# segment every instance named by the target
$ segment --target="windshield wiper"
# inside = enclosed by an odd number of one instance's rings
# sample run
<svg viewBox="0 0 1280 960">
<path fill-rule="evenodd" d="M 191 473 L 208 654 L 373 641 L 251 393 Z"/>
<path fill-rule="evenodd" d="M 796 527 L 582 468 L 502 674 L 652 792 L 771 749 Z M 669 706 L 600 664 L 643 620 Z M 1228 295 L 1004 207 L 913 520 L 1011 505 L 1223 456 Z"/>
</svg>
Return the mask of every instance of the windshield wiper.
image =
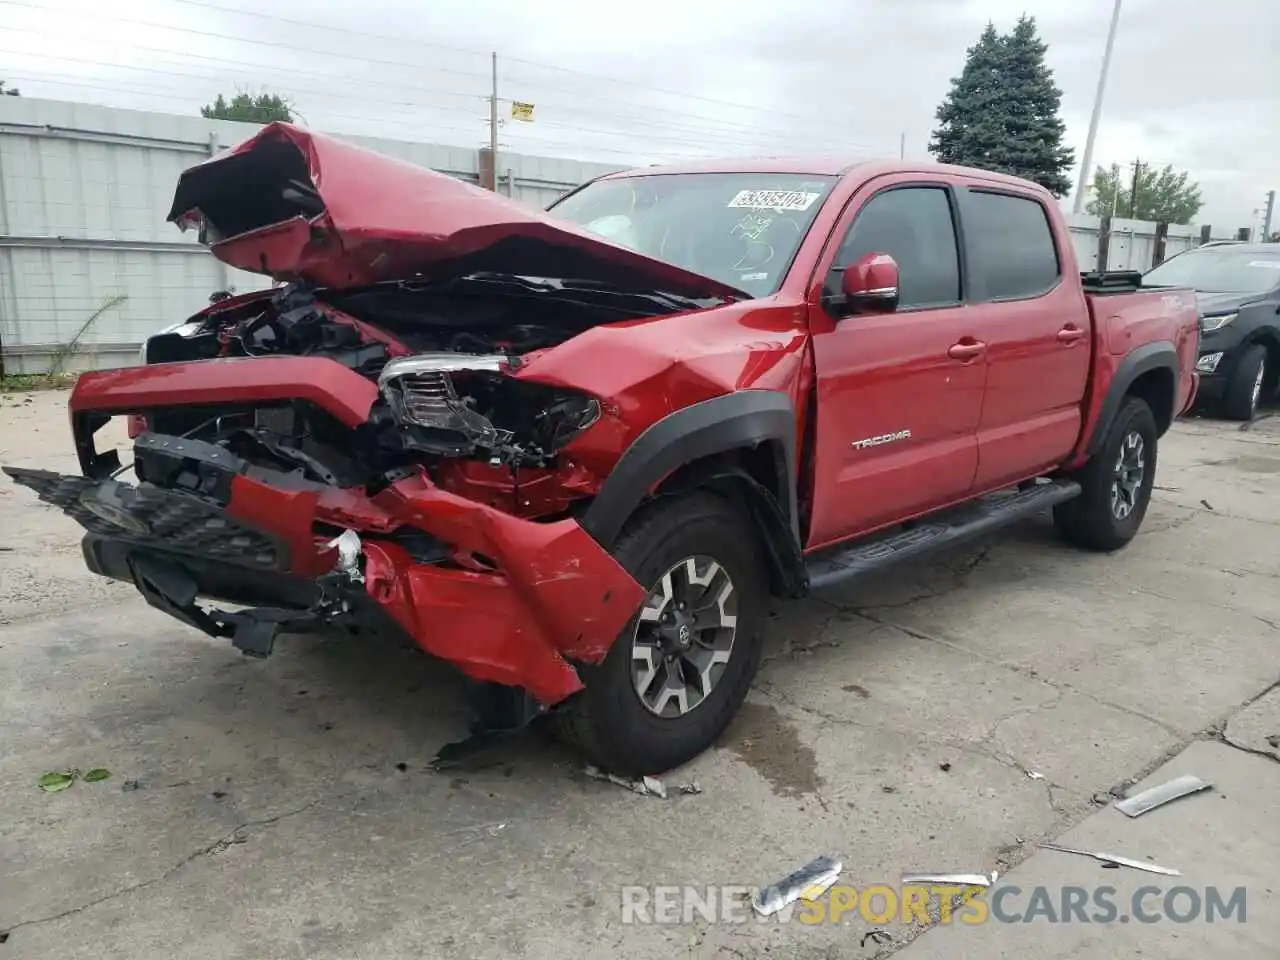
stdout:
<svg viewBox="0 0 1280 960">
<path fill-rule="evenodd" d="M 712 303 L 730 302 L 730 298 L 720 296 L 697 299 L 670 292 L 655 289 L 645 290 L 633 290 L 619 289 L 611 284 L 601 281 L 575 279 L 562 281 L 564 289 L 574 289 L 587 290 L 624 297 L 632 297 L 642 299 L 680 310 L 703 309 Z"/>
</svg>

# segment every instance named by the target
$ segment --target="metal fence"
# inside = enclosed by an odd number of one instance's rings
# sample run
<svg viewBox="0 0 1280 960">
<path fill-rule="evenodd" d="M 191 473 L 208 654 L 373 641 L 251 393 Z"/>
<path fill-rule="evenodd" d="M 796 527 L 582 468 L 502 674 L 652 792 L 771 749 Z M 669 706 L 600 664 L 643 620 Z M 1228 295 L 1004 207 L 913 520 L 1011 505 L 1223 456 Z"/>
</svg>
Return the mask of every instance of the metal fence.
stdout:
<svg viewBox="0 0 1280 960">
<path fill-rule="evenodd" d="M 156 330 L 193 314 L 207 303 L 210 292 L 230 287 L 242 293 L 270 285 L 266 278 L 228 268 L 164 220 L 180 171 L 253 134 L 255 125 L 20 97 L 0 97 L 0 373 L 19 374 L 133 364 L 144 339 Z M 500 153 L 496 177 L 497 191 L 542 208 L 576 185 L 615 167 L 572 160 Z M 480 150 L 373 138 L 349 137 L 354 142 L 473 183 L 479 180 L 482 160 Z M 1110 269 L 1150 267 L 1157 244 L 1155 223 L 1114 220 L 1106 250 Z M 1098 217 L 1071 217 L 1073 240 L 1083 270 L 1096 266 L 1102 229 Z M 1171 227 L 1165 240 L 1166 257 L 1199 242 L 1199 228 Z"/>
</svg>

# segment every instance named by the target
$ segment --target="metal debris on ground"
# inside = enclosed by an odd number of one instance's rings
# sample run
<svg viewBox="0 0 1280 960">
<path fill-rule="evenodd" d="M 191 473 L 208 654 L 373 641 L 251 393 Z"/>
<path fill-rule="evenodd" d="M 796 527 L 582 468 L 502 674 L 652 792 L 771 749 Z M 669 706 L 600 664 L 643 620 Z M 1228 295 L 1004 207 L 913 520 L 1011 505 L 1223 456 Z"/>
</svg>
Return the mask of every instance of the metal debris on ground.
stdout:
<svg viewBox="0 0 1280 960">
<path fill-rule="evenodd" d="M 1041 843 L 1037 845 L 1044 849 L 1092 858 L 1106 865 L 1123 866 L 1142 871 L 1168 876 L 1181 876 L 1180 871 L 1150 863 L 1108 853 L 1090 851 L 1048 843 Z"/>
<path fill-rule="evenodd" d="M 776 882 L 758 891 L 752 898 L 753 909 L 761 916 L 768 916 L 781 910 L 798 899 L 816 900 L 834 884 L 842 870 L 842 862 L 826 856 L 819 856 L 798 870 Z"/>
<path fill-rule="evenodd" d="M 1176 799 L 1211 788 L 1212 784 L 1194 775 L 1184 775 L 1115 803 L 1115 808 L 1128 817 L 1136 817 Z"/>
<path fill-rule="evenodd" d="M 995 883 L 999 875 L 998 871 L 993 870 L 989 873 L 916 873 L 903 875 L 901 882 L 905 884 L 945 884 L 952 885 L 988 887 Z"/>
<path fill-rule="evenodd" d="M 697 795 L 703 793 L 702 788 L 696 780 L 683 784 L 679 785 L 678 789 L 679 793 L 686 795 Z"/>
<path fill-rule="evenodd" d="M 588 765 L 584 771 L 587 776 L 591 778 L 610 782 L 641 795 L 653 795 L 663 799 L 667 799 L 667 791 L 664 783 L 657 778 L 646 776 L 636 780 L 631 780 L 603 771 L 593 765 Z"/>
<path fill-rule="evenodd" d="M 140 782 L 136 779 L 128 779 L 123 782 L 122 787 L 122 792 L 131 792 L 140 789 Z"/>
</svg>

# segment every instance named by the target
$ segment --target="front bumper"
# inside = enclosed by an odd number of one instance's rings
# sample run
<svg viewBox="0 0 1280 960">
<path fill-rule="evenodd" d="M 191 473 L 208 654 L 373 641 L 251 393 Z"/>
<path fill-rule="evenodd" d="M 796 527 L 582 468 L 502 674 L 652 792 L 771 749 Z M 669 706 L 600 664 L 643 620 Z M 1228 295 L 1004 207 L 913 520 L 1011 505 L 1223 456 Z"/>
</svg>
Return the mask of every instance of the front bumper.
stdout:
<svg viewBox="0 0 1280 960">
<path fill-rule="evenodd" d="M 146 432 L 135 438 L 134 454 L 148 481 L 133 487 L 105 475 L 119 460 L 96 452 L 91 434 L 109 416 L 135 404 L 114 397 L 92 373 L 88 391 L 72 400 L 72 420 L 85 477 L 5 467 L 11 477 L 75 519 L 87 530 L 84 545 L 87 566 L 98 574 L 133 581 L 149 603 L 211 635 L 229 637 L 246 652 L 264 654 L 270 650 L 269 634 L 296 621 L 391 621 L 428 652 L 453 663 L 472 678 L 521 688 L 548 707 L 583 688 L 575 664 L 598 664 L 643 601 L 646 591 L 574 520 L 541 523 L 520 519 L 438 488 L 419 472 L 371 494 L 364 489 L 321 486 L 253 467 L 218 446 Z M 335 535 L 354 529 L 363 548 L 356 567 L 340 564 Z M 251 606 L 251 611 L 228 612 L 203 608 L 200 597 Z M 139 370 L 124 381 L 136 394 Z"/>
</svg>

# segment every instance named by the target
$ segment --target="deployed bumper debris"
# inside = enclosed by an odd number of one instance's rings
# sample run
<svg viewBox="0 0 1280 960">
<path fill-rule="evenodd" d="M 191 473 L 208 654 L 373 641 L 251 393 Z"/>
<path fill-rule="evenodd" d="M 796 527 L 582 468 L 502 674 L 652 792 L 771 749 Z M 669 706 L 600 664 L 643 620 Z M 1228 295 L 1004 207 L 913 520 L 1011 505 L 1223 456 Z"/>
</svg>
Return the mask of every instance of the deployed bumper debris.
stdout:
<svg viewBox="0 0 1280 960">
<path fill-rule="evenodd" d="M 842 863 L 829 857 L 820 856 L 793 873 L 760 890 L 752 899 L 752 907 L 761 917 L 776 913 L 798 899 L 815 900 L 828 890 L 838 878 L 842 870 Z"/>
<path fill-rule="evenodd" d="M 1037 845 L 1045 849 L 1088 857 L 1097 860 L 1105 865 L 1122 866 L 1146 872 L 1168 876 L 1181 876 L 1180 871 L 1152 863 L 1107 853 L 1090 851 L 1063 846 L 1051 843 L 1041 843 Z"/>
<path fill-rule="evenodd" d="M 1115 808 L 1129 817 L 1136 817 L 1176 799 L 1211 788 L 1212 784 L 1193 775 L 1184 775 L 1115 803 Z"/>
<path fill-rule="evenodd" d="M 902 877 L 902 884 L 941 884 L 967 886 L 989 887 L 994 884 L 1000 874 L 994 870 L 989 873 L 923 873 L 907 874 Z"/>
<path fill-rule="evenodd" d="M 607 781 L 641 795 L 652 795 L 666 800 L 667 794 L 665 784 L 657 778 L 646 776 L 637 780 L 629 780 L 601 770 L 593 765 L 588 765 L 584 771 L 589 778 Z"/>
</svg>

